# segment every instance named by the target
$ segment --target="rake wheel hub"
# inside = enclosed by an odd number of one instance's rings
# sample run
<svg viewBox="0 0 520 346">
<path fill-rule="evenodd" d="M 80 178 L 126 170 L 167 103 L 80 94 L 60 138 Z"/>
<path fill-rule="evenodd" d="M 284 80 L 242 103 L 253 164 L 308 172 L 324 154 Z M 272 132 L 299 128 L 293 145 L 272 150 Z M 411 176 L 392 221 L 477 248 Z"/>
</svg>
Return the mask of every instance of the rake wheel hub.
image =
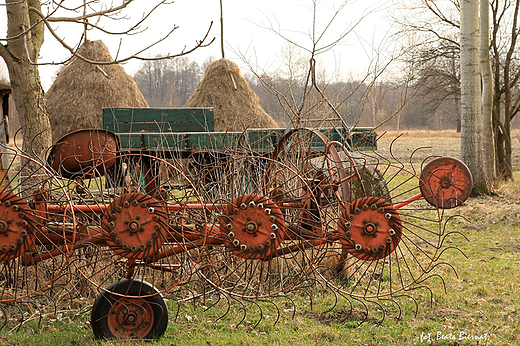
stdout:
<svg viewBox="0 0 520 346">
<path fill-rule="evenodd" d="M 396 209 L 388 202 L 383 199 L 375 197 L 365 197 L 353 201 L 351 205 L 347 206 L 342 215 L 339 224 L 339 232 L 343 235 L 340 240 L 347 252 L 359 259 L 372 261 L 384 258 L 394 251 L 400 241 L 402 232 L 402 226 L 401 221 Z"/>
<path fill-rule="evenodd" d="M 107 319 L 108 325 L 112 333 L 117 337 L 142 339 L 145 336 L 152 330 L 153 322 L 153 310 L 150 304 L 142 299 L 132 298 L 121 298 L 114 302 L 111 308 Z"/>
<path fill-rule="evenodd" d="M 141 260 L 146 258 L 153 254 L 161 247 L 164 242 L 164 228 L 168 224 L 166 214 L 166 210 L 157 199 L 149 195 L 141 193 L 126 193 L 114 200 L 106 210 L 103 222 L 103 228 L 109 236 L 107 243 L 116 253 L 124 257 Z"/>
<path fill-rule="evenodd" d="M 29 250 L 29 246 L 26 240 L 28 232 L 27 214 L 30 209 L 26 202 L 13 194 L 8 192 L 1 192 L 0 197 L 0 261 L 4 262 L 12 260 L 20 256 Z"/>
<path fill-rule="evenodd" d="M 261 259 L 265 260 L 269 259 L 281 242 L 281 235 L 285 230 L 283 214 L 281 210 L 276 203 L 263 195 L 255 194 L 247 194 L 236 198 L 229 203 L 220 222 L 221 228 L 226 235 L 224 242 L 229 249 L 237 256 L 248 259 Z"/>
</svg>

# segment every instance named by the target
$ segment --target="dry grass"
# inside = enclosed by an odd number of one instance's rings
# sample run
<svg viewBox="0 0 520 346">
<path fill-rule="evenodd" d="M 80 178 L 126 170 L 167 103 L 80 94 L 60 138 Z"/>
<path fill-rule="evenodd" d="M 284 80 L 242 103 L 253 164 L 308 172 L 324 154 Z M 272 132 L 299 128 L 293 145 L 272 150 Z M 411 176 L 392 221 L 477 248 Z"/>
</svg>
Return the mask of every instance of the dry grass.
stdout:
<svg viewBox="0 0 520 346">
<path fill-rule="evenodd" d="M 379 133 L 380 137 L 378 140 L 378 150 L 382 155 L 386 157 L 390 156 L 390 146 L 395 157 L 405 163 L 409 162 L 413 153 L 415 163 L 421 162 L 426 157 L 433 155 L 451 156 L 460 159 L 461 153 L 461 143 L 460 134 L 453 130 L 437 131 L 416 130 L 412 131 L 399 132 L 393 131 L 384 133 L 384 132 Z M 513 171 L 520 171 L 520 129 L 516 129 L 511 132 L 512 142 L 512 159 Z"/>
</svg>

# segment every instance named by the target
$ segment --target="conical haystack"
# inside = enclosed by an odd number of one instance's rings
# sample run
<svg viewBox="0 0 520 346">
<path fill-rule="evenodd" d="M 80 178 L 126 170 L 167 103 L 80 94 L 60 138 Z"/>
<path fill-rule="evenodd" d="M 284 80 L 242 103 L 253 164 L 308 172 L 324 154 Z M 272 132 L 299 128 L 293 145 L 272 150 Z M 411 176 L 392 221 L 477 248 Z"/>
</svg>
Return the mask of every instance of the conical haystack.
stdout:
<svg viewBox="0 0 520 346">
<path fill-rule="evenodd" d="M 205 70 L 203 79 L 198 85 L 196 90 L 184 107 L 213 107 L 215 119 L 215 131 L 242 131 L 247 128 L 274 128 L 279 126 L 274 119 L 264 111 L 259 102 L 258 96 L 253 92 L 248 83 L 242 76 L 240 70 L 236 64 L 226 59 L 221 59 L 211 63 Z"/>
<path fill-rule="evenodd" d="M 72 62 L 63 68 L 46 94 L 47 103 L 53 135 L 54 142 L 70 132 L 82 129 L 102 128 L 102 107 L 148 107 L 147 102 L 134 81 L 119 64 L 103 65 L 94 65 L 75 57 Z M 113 60 L 106 45 L 100 40 L 96 41 L 87 41 L 78 49 L 78 54 L 90 60 L 108 62 Z"/>
</svg>

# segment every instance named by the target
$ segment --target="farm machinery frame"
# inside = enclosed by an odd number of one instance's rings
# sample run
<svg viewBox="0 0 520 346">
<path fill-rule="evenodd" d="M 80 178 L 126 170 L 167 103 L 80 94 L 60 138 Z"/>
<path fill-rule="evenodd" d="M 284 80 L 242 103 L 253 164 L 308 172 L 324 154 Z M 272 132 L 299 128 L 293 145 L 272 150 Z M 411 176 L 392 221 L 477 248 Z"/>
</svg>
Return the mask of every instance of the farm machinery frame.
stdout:
<svg viewBox="0 0 520 346">
<path fill-rule="evenodd" d="M 49 150 L 48 158 L 38 160 L 16 148 L 2 148 L 3 169 L 0 184 L 0 312 L 7 317 L 8 307 L 43 297 L 56 301 L 61 299 L 58 292 L 77 297 L 98 291 L 91 313 L 91 324 L 96 338 L 158 338 L 165 332 L 168 322 L 168 307 L 164 297 L 188 299 L 215 294 L 218 300 L 255 302 L 288 299 L 291 292 L 303 291 L 312 296 L 313 290 L 325 289 L 364 305 L 375 304 L 385 311 L 380 301 L 392 301 L 398 308 L 400 299 L 413 299 L 415 291 L 428 290 L 427 280 L 440 276 L 435 269 L 446 264 L 442 259 L 446 238 L 455 233 L 447 230 L 447 224 L 453 216 L 447 211 L 463 204 L 472 190 L 471 173 L 461 161 L 447 157 L 428 157 L 418 163 L 402 163 L 390 153 L 384 156 L 376 150 L 376 136 L 370 129 L 356 129 L 347 134 L 335 129 L 253 129 L 238 133 L 216 133 L 211 131 L 211 109 L 160 110 L 162 115 L 152 114 L 159 110 L 105 109 L 105 129 L 75 131 L 60 140 Z M 186 130 L 164 119 L 192 119 L 196 130 Z M 147 121 L 139 120 L 138 112 L 144 112 Z M 127 119 L 127 125 L 114 120 Z"/>
</svg>

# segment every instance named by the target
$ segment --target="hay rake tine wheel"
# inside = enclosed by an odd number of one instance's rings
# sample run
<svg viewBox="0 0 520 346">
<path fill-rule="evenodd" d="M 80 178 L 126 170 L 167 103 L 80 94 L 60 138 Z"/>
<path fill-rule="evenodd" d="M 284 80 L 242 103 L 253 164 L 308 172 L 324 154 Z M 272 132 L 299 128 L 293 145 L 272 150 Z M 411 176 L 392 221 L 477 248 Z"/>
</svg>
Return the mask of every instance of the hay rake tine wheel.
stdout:
<svg viewBox="0 0 520 346">
<path fill-rule="evenodd" d="M 18 301 L 41 291 L 57 279 L 67 266 L 75 235 L 75 220 L 71 202 L 61 179 L 40 162 L 22 154 L 9 151 L 0 153 L 5 163 L 9 162 L 8 166 L 1 168 L 0 191 L 0 302 Z"/>
<path fill-rule="evenodd" d="M 317 210 L 311 210 L 305 206 L 316 202 L 309 193 L 310 187 L 297 171 L 275 160 L 257 156 L 243 156 L 220 163 L 205 173 L 198 188 L 205 193 L 205 203 L 212 213 L 208 215 L 209 227 L 207 244 L 212 246 L 205 251 L 199 274 L 213 287 L 231 296 L 244 299 L 259 299 L 296 289 L 312 269 L 312 263 L 324 244 L 322 227 Z"/>
<path fill-rule="evenodd" d="M 110 284 L 116 283 L 123 278 L 145 281 L 157 289 L 157 294 L 170 290 L 193 274 L 202 253 L 206 240 L 204 229 L 206 222 L 206 214 L 199 196 L 191 182 L 181 170 L 168 161 L 145 154 L 123 154 L 98 163 L 88 170 L 78 180 L 71 183 L 71 195 L 75 202 L 74 209 L 77 216 L 79 227 L 74 254 L 72 258 L 78 272 L 96 288 L 103 290 Z M 103 165 L 110 164 L 110 160 L 116 160 L 125 170 L 118 168 L 118 174 L 101 174 L 108 171 Z M 157 165 L 158 169 L 150 167 L 150 161 Z M 112 295 L 125 295 L 118 292 L 111 292 Z"/>
<path fill-rule="evenodd" d="M 417 286 L 424 285 L 423 280 L 429 277 L 431 272 L 438 262 L 444 237 L 444 210 L 462 204 L 469 195 L 472 184 L 471 175 L 463 163 L 453 158 L 440 158 L 432 161 L 424 167 L 420 177 L 403 166 L 379 161 L 380 157 L 375 157 L 358 153 L 364 163 L 358 167 L 360 171 L 366 167 L 371 167 L 373 172 L 378 172 L 387 184 L 386 196 L 367 195 L 372 190 L 365 185 L 365 196 L 346 204 L 338 222 L 338 235 L 344 251 L 351 256 L 344 256 L 344 268 L 339 274 L 329 270 L 323 272 L 333 287 L 343 293 L 355 297 L 367 299 L 390 297 L 399 292 L 408 292 Z M 353 161 L 349 160 L 343 164 L 343 169 L 348 170 Z M 351 155 L 343 148 L 347 156 Z"/>
</svg>

